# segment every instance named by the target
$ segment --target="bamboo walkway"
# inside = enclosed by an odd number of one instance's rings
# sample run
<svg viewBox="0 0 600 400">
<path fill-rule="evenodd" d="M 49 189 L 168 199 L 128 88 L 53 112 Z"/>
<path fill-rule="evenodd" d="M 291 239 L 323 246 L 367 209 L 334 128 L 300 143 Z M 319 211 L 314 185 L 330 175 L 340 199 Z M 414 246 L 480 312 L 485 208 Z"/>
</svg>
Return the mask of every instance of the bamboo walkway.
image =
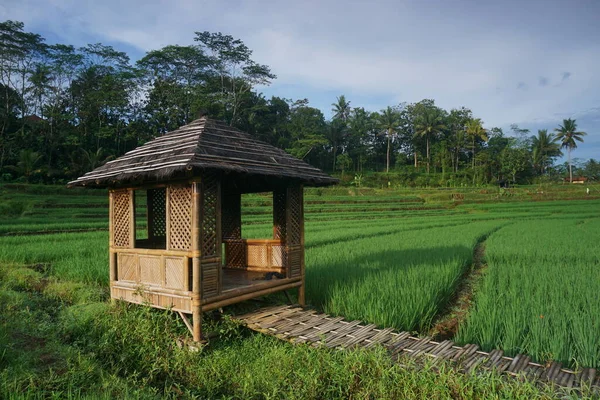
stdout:
<svg viewBox="0 0 600 400">
<path fill-rule="evenodd" d="M 365 325 L 357 321 L 348 322 L 339 317 L 331 317 L 325 314 L 319 314 L 315 311 L 287 305 L 264 308 L 235 318 L 253 330 L 295 343 L 306 343 L 315 347 L 322 346 L 333 348 L 371 347 L 378 344 L 384 346 L 396 362 L 401 356 L 416 357 L 427 357 L 437 360 L 444 359 L 456 365 L 463 371 L 472 371 L 473 369 L 490 370 L 494 369 L 498 372 L 514 376 L 524 376 L 538 380 L 554 383 L 569 388 L 578 388 L 583 384 L 600 389 L 600 375 L 594 368 L 585 368 L 577 372 L 564 368 L 557 362 L 544 365 L 532 362 L 528 356 L 519 353 L 515 358 L 504 356 L 502 349 L 489 352 L 480 351 L 478 345 L 470 344 L 461 347 L 448 340 L 439 342 L 426 338 L 413 337 L 407 332 L 397 332 L 390 328 L 380 329 L 373 324 Z"/>
</svg>

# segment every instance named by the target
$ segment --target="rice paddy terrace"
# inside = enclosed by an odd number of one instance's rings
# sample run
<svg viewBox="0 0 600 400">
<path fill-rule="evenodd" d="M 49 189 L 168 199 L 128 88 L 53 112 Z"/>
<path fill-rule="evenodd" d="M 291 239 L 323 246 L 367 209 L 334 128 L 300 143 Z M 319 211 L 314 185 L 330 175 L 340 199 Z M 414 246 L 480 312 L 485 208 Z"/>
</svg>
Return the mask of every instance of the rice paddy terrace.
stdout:
<svg viewBox="0 0 600 400">
<path fill-rule="evenodd" d="M 600 269 L 600 248 L 596 245 L 600 232 L 600 190 L 586 196 L 583 188 L 556 186 L 519 188 L 500 194 L 497 189 L 390 191 L 355 189 L 308 190 L 305 197 L 306 223 L 306 299 L 317 311 L 386 328 L 430 336 L 439 341 L 450 340 L 459 345 L 475 343 L 484 351 L 502 349 L 507 357 L 523 353 L 541 365 L 557 362 L 572 369 L 600 367 Z M 101 288 L 107 285 L 107 197 L 104 191 L 66 190 L 60 187 L 10 186 L 0 187 L 0 262 L 4 276 L 29 269 L 31 277 L 41 273 L 56 284 L 64 282 Z M 263 195 L 243 196 L 243 235 L 247 238 L 267 237 L 271 228 L 271 198 Z M 136 212 L 143 216 L 145 209 L 142 203 Z"/>
</svg>

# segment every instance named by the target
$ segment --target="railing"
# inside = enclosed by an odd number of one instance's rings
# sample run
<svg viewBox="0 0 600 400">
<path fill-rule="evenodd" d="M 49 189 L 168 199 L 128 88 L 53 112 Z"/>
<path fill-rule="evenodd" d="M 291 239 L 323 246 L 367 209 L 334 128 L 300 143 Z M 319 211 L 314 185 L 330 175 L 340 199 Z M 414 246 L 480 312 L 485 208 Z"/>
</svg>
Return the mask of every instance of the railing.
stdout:
<svg viewBox="0 0 600 400">
<path fill-rule="evenodd" d="M 252 271 L 279 272 L 284 272 L 285 269 L 283 265 L 285 247 L 279 239 L 230 239 L 224 240 L 225 246 L 225 266 L 231 268 L 245 269 Z"/>
<path fill-rule="evenodd" d="M 172 308 L 179 311 L 191 311 L 190 272 L 190 258 L 187 251 L 179 251 L 156 249 L 118 249 L 114 248 L 110 251 L 115 260 L 116 268 L 114 280 L 111 284 L 111 297 L 116 298 L 122 298 L 127 301 L 139 303 L 149 303 L 161 308 Z"/>
<path fill-rule="evenodd" d="M 157 286 L 162 288 L 183 291 L 189 291 L 189 260 L 188 253 L 184 251 L 171 251 L 155 249 L 120 249 L 115 251 L 117 256 L 117 270 L 116 277 L 117 281 L 121 281 L 135 283 L 153 287 Z"/>
</svg>

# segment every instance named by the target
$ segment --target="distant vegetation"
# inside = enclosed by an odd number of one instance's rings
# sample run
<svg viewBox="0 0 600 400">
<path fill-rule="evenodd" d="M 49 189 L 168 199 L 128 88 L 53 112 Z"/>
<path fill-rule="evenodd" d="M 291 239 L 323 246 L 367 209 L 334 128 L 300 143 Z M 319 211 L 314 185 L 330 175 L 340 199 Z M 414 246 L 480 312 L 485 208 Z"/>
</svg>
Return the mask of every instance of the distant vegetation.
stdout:
<svg viewBox="0 0 600 400">
<path fill-rule="evenodd" d="M 361 181 L 363 176 L 385 171 L 384 185 L 393 181 L 406 186 L 435 186 L 452 187 L 493 183 L 500 181 L 527 183 L 558 180 L 569 176 L 566 165 L 554 165 L 563 148 L 568 151 L 569 164 L 574 164 L 571 175 L 600 179 L 600 164 L 595 160 L 571 162 L 571 152 L 586 134 L 577 130 L 576 120 L 565 120 L 558 128 L 532 133 L 513 124 L 509 133 L 497 127 L 488 127 L 465 106 L 447 111 L 436 106 L 434 100 L 396 104 L 375 113 L 353 105 L 341 94 L 332 105 L 332 118 L 327 122 L 322 111 L 310 106 L 307 99 L 266 98 L 256 89 L 276 79 L 270 68 L 255 61 L 251 50 L 242 41 L 221 33 L 195 32 L 193 46 L 171 45 L 148 52 L 134 63 L 127 54 L 98 43 L 79 48 L 66 44 L 47 44 L 40 35 L 26 31 L 22 22 L 6 21 L 0 24 L 0 179 L 6 181 L 64 183 L 156 137 L 191 121 L 202 111 L 212 117 L 223 120 L 316 166 L 341 177 L 345 184 L 370 184 L 370 180 Z"/>
</svg>

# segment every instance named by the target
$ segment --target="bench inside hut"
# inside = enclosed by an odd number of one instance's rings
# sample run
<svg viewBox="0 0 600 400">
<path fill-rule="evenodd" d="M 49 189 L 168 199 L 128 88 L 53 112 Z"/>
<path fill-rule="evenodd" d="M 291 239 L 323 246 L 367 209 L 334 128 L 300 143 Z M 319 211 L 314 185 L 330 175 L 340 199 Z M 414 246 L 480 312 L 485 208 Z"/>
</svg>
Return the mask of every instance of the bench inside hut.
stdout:
<svg viewBox="0 0 600 400">
<path fill-rule="evenodd" d="M 326 186 L 337 181 L 313 167 L 224 123 L 203 117 L 177 130 L 161 136 L 90 172 L 70 183 L 71 186 L 108 187 L 110 201 L 109 220 L 109 267 L 111 298 L 178 311 L 190 328 L 196 341 L 201 339 L 201 312 L 210 310 L 279 291 L 298 288 L 298 302 L 304 304 L 304 229 L 303 186 Z M 241 197 L 243 193 L 272 192 L 273 204 L 273 237 L 261 239 L 246 239 L 242 238 Z M 192 324 L 187 323 L 186 313 L 192 315 Z"/>
</svg>

